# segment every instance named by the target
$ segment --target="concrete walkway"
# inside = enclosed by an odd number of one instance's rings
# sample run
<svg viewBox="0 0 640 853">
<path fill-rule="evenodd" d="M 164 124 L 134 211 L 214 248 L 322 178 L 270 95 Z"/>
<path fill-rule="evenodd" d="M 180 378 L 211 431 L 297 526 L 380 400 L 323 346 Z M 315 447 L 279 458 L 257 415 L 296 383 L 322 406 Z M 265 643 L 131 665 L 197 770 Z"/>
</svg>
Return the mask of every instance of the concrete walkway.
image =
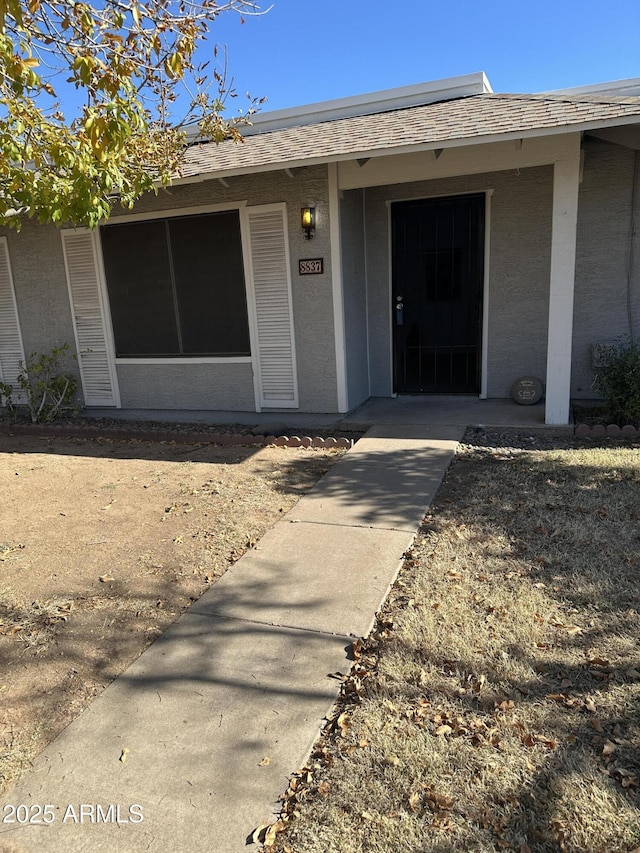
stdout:
<svg viewBox="0 0 640 853">
<path fill-rule="evenodd" d="M 188 611 L 43 752 L 32 769 L 1 803 L 31 806 L 31 818 L 44 821 L 43 825 L 0 824 L 0 850 L 59 853 L 104 851 L 170 853 L 241 853 L 247 835 L 258 825 L 272 819 L 290 774 L 304 764 L 324 717 L 335 698 L 338 685 L 328 674 L 350 669 L 348 654 L 353 638 L 366 635 L 460 440 L 465 425 L 421 426 L 407 424 L 374 426 L 328 474 Z M 51 806 L 40 815 L 35 806 Z"/>
</svg>

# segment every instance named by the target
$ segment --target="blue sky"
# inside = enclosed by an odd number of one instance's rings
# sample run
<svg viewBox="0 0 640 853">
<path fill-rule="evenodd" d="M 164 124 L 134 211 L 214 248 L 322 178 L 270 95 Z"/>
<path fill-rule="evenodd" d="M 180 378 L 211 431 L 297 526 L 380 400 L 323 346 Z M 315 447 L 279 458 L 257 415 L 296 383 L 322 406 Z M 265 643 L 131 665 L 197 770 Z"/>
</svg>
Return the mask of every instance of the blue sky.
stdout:
<svg viewBox="0 0 640 853">
<path fill-rule="evenodd" d="M 210 41 L 228 45 L 229 64 L 238 95 L 232 111 L 245 105 L 244 93 L 269 98 L 262 110 L 278 109 L 485 70 L 495 92 L 532 92 L 640 76 L 640 0 L 527 0 L 523 3 L 483 0 L 368 0 L 274 0 L 271 11 L 259 18 L 248 17 L 243 25 L 234 13 L 222 14 L 212 28 Z"/>
</svg>

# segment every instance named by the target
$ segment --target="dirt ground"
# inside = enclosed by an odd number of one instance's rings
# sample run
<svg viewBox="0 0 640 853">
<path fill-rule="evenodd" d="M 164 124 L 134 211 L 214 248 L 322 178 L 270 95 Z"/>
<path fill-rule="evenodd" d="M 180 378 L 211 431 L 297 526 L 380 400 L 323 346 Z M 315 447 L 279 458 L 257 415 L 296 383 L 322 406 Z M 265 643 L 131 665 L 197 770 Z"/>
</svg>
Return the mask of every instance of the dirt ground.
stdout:
<svg viewBox="0 0 640 853">
<path fill-rule="evenodd" d="M 37 753 L 156 638 L 310 488 L 339 457 L 342 451 L 312 449 L 223 447 L 142 442 L 2 437 L 0 441 L 0 762 L 0 791 L 7 789 Z"/>
</svg>

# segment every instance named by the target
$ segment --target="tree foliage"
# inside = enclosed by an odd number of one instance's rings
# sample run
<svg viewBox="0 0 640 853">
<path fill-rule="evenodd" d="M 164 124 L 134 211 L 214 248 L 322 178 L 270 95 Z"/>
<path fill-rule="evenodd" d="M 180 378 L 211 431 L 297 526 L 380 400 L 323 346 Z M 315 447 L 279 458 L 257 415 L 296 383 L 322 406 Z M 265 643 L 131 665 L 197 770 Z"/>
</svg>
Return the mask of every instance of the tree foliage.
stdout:
<svg viewBox="0 0 640 853">
<path fill-rule="evenodd" d="M 178 171 L 185 144 L 185 126 L 198 124 L 200 137 L 218 142 L 228 137 L 239 139 L 238 125 L 242 117 L 226 121 L 223 114 L 228 98 L 235 93 L 216 51 L 211 69 L 196 63 L 196 52 L 220 13 L 260 14 L 256 4 L 247 0 L 93 0 L 93 4 L 79 0 L 0 0 L 0 213 L 8 223 L 18 227 L 25 214 L 44 222 L 70 222 L 93 227 L 108 215 L 115 200 L 129 208 L 142 193 L 167 184 Z M 60 98 L 71 87 L 79 104 L 71 116 L 60 107 Z M 176 118 L 176 105 L 181 89 L 187 92 L 185 114 Z M 244 116 L 256 109 L 253 100 Z"/>
</svg>

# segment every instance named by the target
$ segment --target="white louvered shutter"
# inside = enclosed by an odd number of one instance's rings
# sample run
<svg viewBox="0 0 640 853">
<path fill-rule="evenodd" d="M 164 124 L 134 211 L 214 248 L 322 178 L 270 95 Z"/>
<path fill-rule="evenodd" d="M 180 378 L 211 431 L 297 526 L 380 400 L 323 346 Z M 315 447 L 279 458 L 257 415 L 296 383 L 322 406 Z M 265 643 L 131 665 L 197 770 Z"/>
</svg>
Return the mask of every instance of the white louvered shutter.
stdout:
<svg viewBox="0 0 640 853">
<path fill-rule="evenodd" d="M 84 230 L 62 232 L 62 236 L 67 276 L 85 406 L 119 406 L 119 400 L 115 367 L 109 343 L 97 255 L 97 234 Z"/>
<path fill-rule="evenodd" d="M 298 395 L 290 277 L 286 223 L 286 210 L 284 204 L 263 207 L 247 208 L 247 214 L 250 248 L 255 330 L 257 349 L 255 362 L 259 376 L 259 399 L 261 407 L 294 408 L 298 407 Z"/>
<path fill-rule="evenodd" d="M 0 381 L 11 385 L 14 389 L 16 400 L 20 401 L 22 397 L 17 382 L 17 378 L 20 368 L 20 362 L 24 362 L 25 358 L 20 328 L 6 237 L 1 237 L 0 242 Z"/>
</svg>

